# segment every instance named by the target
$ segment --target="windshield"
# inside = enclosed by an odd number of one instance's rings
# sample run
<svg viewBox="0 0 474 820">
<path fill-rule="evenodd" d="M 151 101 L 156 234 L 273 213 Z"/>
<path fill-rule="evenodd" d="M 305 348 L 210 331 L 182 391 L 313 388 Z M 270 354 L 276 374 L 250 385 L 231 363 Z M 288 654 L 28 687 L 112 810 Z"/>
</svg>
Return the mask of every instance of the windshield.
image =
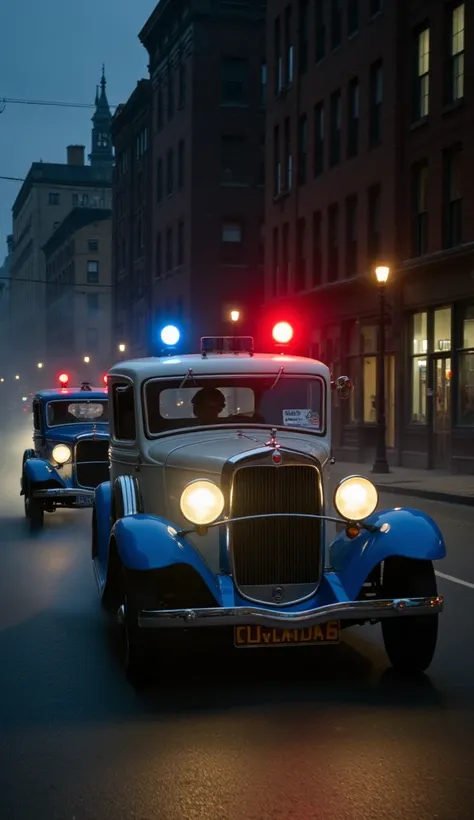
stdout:
<svg viewBox="0 0 474 820">
<path fill-rule="evenodd" d="M 157 380 L 147 382 L 145 390 L 145 402 L 149 433 L 153 435 L 170 430 L 186 427 L 220 424 L 259 424 L 281 427 L 297 427 L 319 434 L 323 433 L 323 383 L 320 378 L 279 376 L 275 375 L 268 377 L 255 377 L 237 378 L 223 376 L 213 379 L 196 379 L 180 388 L 180 383 Z"/>
<path fill-rule="evenodd" d="M 68 424 L 85 423 L 104 423 L 108 422 L 108 401 L 95 401 L 97 400 L 81 401 L 60 400 L 58 401 L 48 402 L 46 414 L 48 427 Z"/>
</svg>

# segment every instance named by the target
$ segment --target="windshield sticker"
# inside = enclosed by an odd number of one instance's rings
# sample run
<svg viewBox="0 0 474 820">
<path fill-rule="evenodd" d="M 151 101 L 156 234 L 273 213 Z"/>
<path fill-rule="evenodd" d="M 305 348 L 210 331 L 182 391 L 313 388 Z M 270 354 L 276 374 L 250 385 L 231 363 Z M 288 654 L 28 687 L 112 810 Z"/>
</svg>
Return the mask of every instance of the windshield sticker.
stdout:
<svg viewBox="0 0 474 820">
<path fill-rule="evenodd" d="M 287 409 L 283 411 L 283 425 L 288 426 L 307 427 L 318 430 L 320 429 L 320 415 L 310 409 Z"/>
</svg>

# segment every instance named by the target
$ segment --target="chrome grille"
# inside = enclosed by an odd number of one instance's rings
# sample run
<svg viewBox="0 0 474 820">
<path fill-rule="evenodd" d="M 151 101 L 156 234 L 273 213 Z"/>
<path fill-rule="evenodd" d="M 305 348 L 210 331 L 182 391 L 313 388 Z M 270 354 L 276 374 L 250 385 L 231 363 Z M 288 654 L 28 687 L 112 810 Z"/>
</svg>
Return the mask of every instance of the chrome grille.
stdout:
<svg viewBox="0 0 474 820">
<path fill-rule="evenodd" d="M 230 536 L 236 584 L 241 587 L 250 586 L 305 584 L 318 583 L 320 574 L 321 540 L 321 521 L 304 518 L 267 518 L 234 523 L 231 527 Z M 247 466 L 237 469 L 233 480 L 231 517 L 277 513 L 319 514 L 320 510 L 319 491 L 319 473 L 315 467 L 303 465 L 282 466 Z"/>
<path fill-rule="evenodd" d="M 84 488 L 93 489 L 103 482 L 109 480 L 109 462 L 108 455 L 109 443 L 108 439 L 83 439 L 78 442 L 76 446 L 75 458 L 76 476 L 77 485 Z"/>
</svg>

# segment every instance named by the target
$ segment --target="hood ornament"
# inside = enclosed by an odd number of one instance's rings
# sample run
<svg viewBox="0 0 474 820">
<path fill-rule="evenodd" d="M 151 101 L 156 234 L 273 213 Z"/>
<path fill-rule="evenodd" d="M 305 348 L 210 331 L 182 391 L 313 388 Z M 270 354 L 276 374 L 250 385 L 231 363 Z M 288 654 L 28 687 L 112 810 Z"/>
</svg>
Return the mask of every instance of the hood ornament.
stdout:
<svg viewBox="0 0 474 820">
<path fill-rule="evenodd" d="M 277 465 L 281 464 L 282 460 L 282 456 L 280 450 L 281 445 L 277 440 L 277 428 L 272 428 L 271 433 L 271 438 L 267 441 L 265 446 L 273 448 L 272 458 L 272 462 Z"/>
</svg>

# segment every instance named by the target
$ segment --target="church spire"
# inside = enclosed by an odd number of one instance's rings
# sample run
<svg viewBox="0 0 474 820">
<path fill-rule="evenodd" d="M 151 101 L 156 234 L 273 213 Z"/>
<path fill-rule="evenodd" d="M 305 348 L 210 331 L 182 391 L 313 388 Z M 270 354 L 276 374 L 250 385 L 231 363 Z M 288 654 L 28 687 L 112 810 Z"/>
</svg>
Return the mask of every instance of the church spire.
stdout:
<svg viewBox="0 0 474 820">
<path fill-rule="evenodd" d="M 105 65 L 102 65 L 102 71 L 99 90 L 99 85 L 96 86 L 95 109 L 92 119 L 93 126 L 92 131 L 92 146 L 89 158 L 91 166 L 100 167 L 111 167 L 113 164 L 113 153 L 110 134 L 112 117 L 106 93 L 106 87 L 107 83 L 105 73 Z"/>
</svg>

